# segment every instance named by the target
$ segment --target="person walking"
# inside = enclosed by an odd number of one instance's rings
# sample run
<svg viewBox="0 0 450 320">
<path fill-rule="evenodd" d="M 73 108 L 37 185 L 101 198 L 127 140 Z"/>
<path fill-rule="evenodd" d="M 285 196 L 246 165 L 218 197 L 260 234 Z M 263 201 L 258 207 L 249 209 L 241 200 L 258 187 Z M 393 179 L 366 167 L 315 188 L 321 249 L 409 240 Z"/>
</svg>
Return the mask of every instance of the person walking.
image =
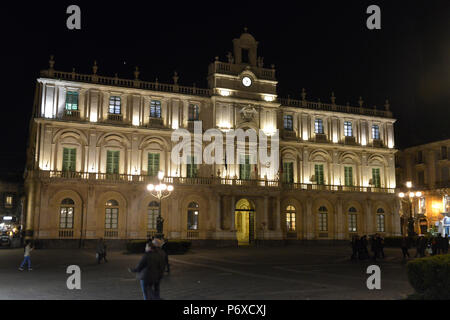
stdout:
<svg viewBox="0 0 450 320">
<path fill-rule="evenodd" d="M 30 241 L 26 241 L 26 245 L 24 249 L 24 258 L 19 268 L 19 271 L 23 271 L 24 270 L 23 268 L 26 262 L 28 265 L 28 270 L 31 271 L 32 271 L 31 262 L 31 252 L 34 248 L 32 246 Z"/>
<path fill-rule="evenodd" d="M 170 273 L 170 266 L 168 258 L 168 240 L 164 238 L 163 237 L 163 242 L 161 248 L 164 251 L 165 255 L 165 267 L 166 265 L 165 271 L 168 273 Z"/>
<path fill-rule="evenodd" d="M 415 243 L 416 251 L 415 258 L 419 257 L 420 256 L 421 240 L 422 235 L 419 235 L 416 240 Z"/>
<path fill-rule="evenodd" d="M 406 259 L 406 255 L 409 259 L 410 257 L 408 250 L 408 240 L 406 236 L 403 236 L 401 242 L 401 248 L 403 255 L 403 259 Z"/>
<path fill-rule="evenodd" d="M 379 235 L 377 237 L 377 241 L 378 245 L 379 253 L 383 259 L 385 258 L 384 247 L 384 238 Z"/>
<path fill-rule="evenodd" d="M 439 254 L 438 253 L 438 239 L 437 241 L 436 237 L 433 237 L 431 241 L 432 256 L 433 255 Z"/>
<path fill-rule="evenodd" d="M 106 258 L 107 253 L 106 249 L 107 249 L 106 243 L 103 238 L 100 238 L 97 244 L 96 255 L 98 264 L 100 264 L 102 260 L 104 260 L 106 264 L 108 261 Z"/>
<path fill-rule="evenodd" d="M 373 254 L 373 259 L 375 262 L 378 257 L 378 245 L 376 235 L 375 235 L 371 237 L 371 250 Z"/>
<path fill-rule="evenodd" d="M 363 256 L 363 260 L 369 259 L 370 258 L 368 250 L 368 242 L 367 237 L 365 234 L 361 239 L 362 252 Z"/>
<path fill-rule="evenodd" d="M 148 242 L 146 246 L 145 253 L 136 267 L 132 269 L 130 267 L 128 270 L 134 273 L 139 273 L 139 277 L 144 300 L 160 300 L 160 294 L 159 292 L 160 288 L 160 281 L 163 275 L 164 271 L 164 258 L 155 245 L 160 240 L 154 239 L 153 242 Z"/>
</svg>

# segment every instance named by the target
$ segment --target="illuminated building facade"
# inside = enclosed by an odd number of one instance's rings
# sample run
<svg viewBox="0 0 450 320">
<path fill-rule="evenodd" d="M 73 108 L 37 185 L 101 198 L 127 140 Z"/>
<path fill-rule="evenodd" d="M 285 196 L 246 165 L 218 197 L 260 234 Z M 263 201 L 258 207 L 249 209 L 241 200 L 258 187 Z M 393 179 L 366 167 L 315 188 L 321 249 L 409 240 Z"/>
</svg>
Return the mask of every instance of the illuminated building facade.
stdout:
<svg viewBox="0 0 450 320">
<path fill-rule="evenodd" d="M 416 197 L 413 202 L 412 207 L 412 211 L 415 221 L 415 232 L 419 234 L 426 234 L 432 227 L 436 233 L 443 233 L 445 228 L 444 223 L 444 218 L 450 216 L 450 139 L 448 139 L 408 148 L 407 148 L 396 154 L 396 167 L 398 186 L 403 186 L 407 181 L 411 181 L 413 186 L 412 190 L 422 192 L 421 197 Z M 403 217 L 409 216 L 409 207 L 406 205 L 401 208 L 400 212 Z M 401 230 L 405 232 L 405 223 Z"/>
<path fill-rule="evenodd" d="M 304 90 L 300 100 L 278 98 L 274 66 L 265 69 L 263 59 L 257 55 L 258 42 L 249 33 L 245 33 L 233 40 L 234 52 L 228 54 L 226 63 L 217 58 L 208 66 L 208 89 L 178 85 L 178 74 L 173 75 L 173 84 L 141 81 L 136 68 L 134 80 L 98 76 L 96 63 L 90 75 L 56 71 L 53 58 L 38 79 L 28 154 L 27 195 L 27 230 L 29 236 L 49 243 L 57 241 L 72 242 L 105 238 L 123 242 L 130 239 L 144 239 L 156 233 L 156 214 L 160 211 L 165 220 L 164 233 L 169 239 L 192 239 L 195 243 L 238 244 L 244 245 L 257 241 L 349 239 L 353 234 L 373 234 L 396 235 L 400 233 L 398 202 L 395 196 L 395 179 L 393 118 L 387 102 L 384 110 L 366 109 L 361 98 L 357 107 L 338 105 L 333 93 L 330 103 L 308 101 Z M 248 163 L 248 154 L 239 154 L 244 160 L 242 164 L 198 164 L 174 165 L 171 160 L 171 133 L 178 128 L 193 130 L 195 121 L 201 121 L 203 129 L 217 128 L 225 132 L 231 129 L 260 129 L 269 134 L 279 130 L 280 170 Z M 172 195 L 160 204 L 147 192 L 146 185 L 154 181 L 159 169 L 165 173 L 164 181 L 175 186 Z"/>
</svg>

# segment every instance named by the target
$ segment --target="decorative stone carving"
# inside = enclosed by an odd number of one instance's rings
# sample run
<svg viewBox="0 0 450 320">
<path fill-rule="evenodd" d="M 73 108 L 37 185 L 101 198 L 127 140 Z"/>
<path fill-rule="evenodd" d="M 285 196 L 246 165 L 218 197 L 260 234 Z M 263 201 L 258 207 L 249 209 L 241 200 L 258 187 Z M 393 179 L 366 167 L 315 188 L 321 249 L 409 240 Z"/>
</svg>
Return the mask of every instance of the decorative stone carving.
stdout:
<svg viewBox="0 0 450 320">
<path fill-rule="evenodd" d="M 243 121 L 246 122 L 250 122 L 254 120 L 255 116 L 257 113 L 256 109 L 252 106 L 251 105 L 247 105 L 240 110 L 240 114 Z"/>
</svg>

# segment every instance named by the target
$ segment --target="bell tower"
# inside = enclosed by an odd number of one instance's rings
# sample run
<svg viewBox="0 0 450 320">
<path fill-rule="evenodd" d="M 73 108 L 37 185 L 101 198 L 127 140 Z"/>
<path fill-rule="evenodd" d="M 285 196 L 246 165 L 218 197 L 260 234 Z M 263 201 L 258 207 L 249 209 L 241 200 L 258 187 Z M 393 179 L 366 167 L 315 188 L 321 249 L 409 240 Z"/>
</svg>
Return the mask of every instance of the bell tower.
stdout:
<svg viewBox="0 0 450 320">
<path fill-rule="evenodd" d="M 277 83 L 275 75 L 275 67 L 265 68 L 263 58 L 258 56 L 258 43 L 245 27 L 244 31 L 239 38 L 233 39 L 233 55 L 230 51 L 227 55 L 227 62 L 221 62 L 217 56 L 214 62 L 210 64 L 208 75 L 208 84 L 209 88 L 214 89 L 214 95 L 225 97 L 229 99 L 247 99 L 269 103 L 275 103 L 277 95 L 276 90 Z"/>
</svg>

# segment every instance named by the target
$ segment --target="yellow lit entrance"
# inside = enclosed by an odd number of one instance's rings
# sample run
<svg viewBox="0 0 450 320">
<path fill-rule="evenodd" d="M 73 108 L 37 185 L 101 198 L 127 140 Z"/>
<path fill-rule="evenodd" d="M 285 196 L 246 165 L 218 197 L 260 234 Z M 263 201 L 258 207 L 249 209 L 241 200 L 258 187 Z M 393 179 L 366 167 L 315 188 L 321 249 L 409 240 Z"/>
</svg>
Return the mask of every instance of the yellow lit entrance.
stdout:
<svg viewBox="0 0 450 320">
<path fill-rule="evenodd" d="M 255 213 L 254 206 L 246 199 L 242 199 L 237 202 L 235 210 L 235 216 L 236 236 L 238 241 L 238 245 L 248 245 L 253 243 L 255 239 Z"/>
</svg>

